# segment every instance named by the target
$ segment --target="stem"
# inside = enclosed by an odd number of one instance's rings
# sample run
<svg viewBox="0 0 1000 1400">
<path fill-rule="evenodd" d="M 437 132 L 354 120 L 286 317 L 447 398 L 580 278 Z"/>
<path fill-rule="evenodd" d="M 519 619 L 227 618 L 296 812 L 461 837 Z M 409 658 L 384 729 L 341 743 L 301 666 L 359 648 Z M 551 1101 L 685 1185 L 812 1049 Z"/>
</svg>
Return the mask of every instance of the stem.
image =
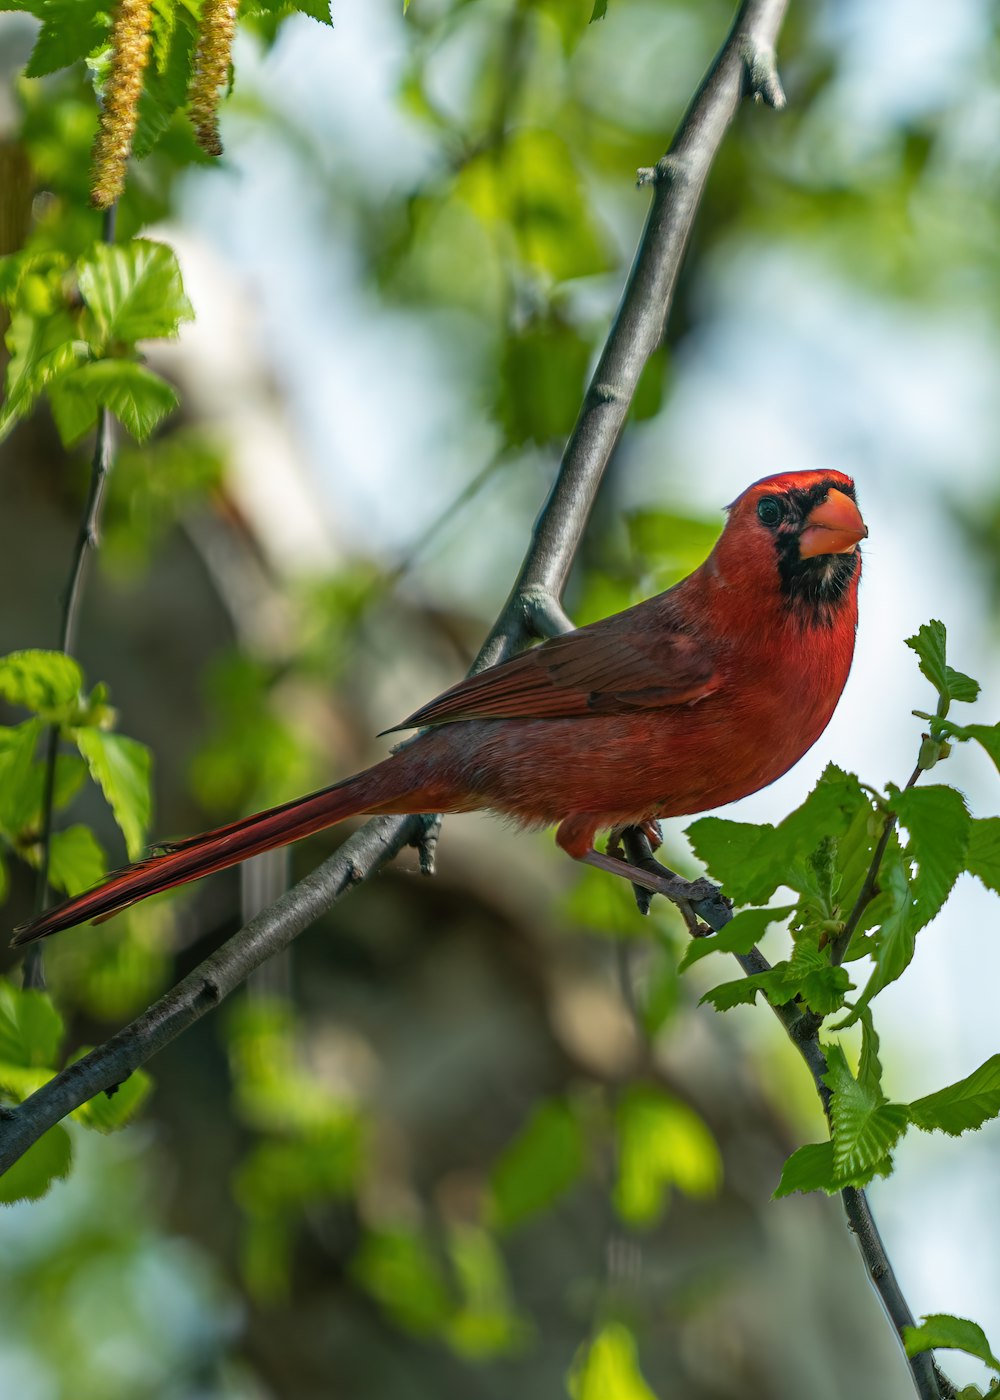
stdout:
<svg viewBox="0 0 1000 1400">
<path fill-rule="evenodd" d="M 89 555 L 98 547 L 100 514 L 113 451 L 113 430 L 111 414 L 107 408 L 100 408 L 98 416 L 88 495 L 79 529 L 63 598 L 58 649 L 71 655 L 75 652 L 79 615 Z M 46 737 L 45 765 L 39 839 L 41 852 L 34 902 L 34 913 L 36 917 L 45 909 L 48 896 L 55 778 L 61 728 L 56 724 L 50 727 Z M 45 988 L 42 945 L 31 945 L 25 956 L 22 972 L 23 985 L 27 988 Z M 113 203 L 104 213 L 102 221 L 102 240 L 110 245 L 114 242 L 117 206 Z"/>
</svg>

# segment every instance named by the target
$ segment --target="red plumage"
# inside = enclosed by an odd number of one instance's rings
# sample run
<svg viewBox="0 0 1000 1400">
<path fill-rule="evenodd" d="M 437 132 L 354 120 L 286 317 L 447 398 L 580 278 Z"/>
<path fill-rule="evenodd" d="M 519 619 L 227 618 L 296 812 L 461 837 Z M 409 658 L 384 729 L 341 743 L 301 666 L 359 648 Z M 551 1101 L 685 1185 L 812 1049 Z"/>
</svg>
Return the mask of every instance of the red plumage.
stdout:
<svg viewBox="0 0 1000 1400">
<path fill-rule="evenodd" d="M 707 561 L 672 589 L 609 618 L 560 636 L 460 683 L 410 716 L 400 728 L 428 726 L 390 758 L 325 790 L 187 840 L 113 875 L 100 886 L 51 910 L 16 932 L 15 943 L 27 942 L 91 918 L 106 916 L 153 893 L 203 876 L 358 814 L 492 809 L 534 826 L 558 821 L 557 841 L 574 858 L 587 856 L 598 830 L 700 812 L 754 792 L 785 773 L 821 735 L 831 717 L 847 679 L 853 654 L 861 563 L 857 544 L 867 533 L 854 501 L 853 482 L 836 471 L 775 475 L 749 487 L 730 508 L 728 522 Z"/>
</svg>

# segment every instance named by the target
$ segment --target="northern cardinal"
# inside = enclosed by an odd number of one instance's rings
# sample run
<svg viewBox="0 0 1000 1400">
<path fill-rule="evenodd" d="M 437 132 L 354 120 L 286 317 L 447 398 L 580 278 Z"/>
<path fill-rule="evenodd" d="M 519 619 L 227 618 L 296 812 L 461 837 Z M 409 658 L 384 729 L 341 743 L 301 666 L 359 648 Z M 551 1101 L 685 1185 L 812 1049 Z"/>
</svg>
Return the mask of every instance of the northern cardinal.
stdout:
<svg viewBox="0 0 1000 1400">
<path fill-rule="evenodd" d="M 555 840 L 571 856 L 622 873 L 632 868 L 592 850 L 597 830 L 638 825 L 651 829 L 660 817 L 694 814 L 746 796 L 780 777 L 812 746 L 832 717 L 852 665 L 861 562 L 858 544 L 867 535 L 850 478 L 836 471 L 776 474 L 751 485 L 729 508 L 727 524 L 707 560 L 676 586 L 629 609 L 551 640 L 460 682 L 409 716 L 397 729 L 427 727 L 386 760 L 321 791 L 177 843 L 122 871 L 17 930 L 14 943 L 25 943 L 91 918 L 103 917 L 162 890 L 209 874 L 359 814 L 395 814 L 492 809 L 531 827 L 559 822 Z"/>
</svg>

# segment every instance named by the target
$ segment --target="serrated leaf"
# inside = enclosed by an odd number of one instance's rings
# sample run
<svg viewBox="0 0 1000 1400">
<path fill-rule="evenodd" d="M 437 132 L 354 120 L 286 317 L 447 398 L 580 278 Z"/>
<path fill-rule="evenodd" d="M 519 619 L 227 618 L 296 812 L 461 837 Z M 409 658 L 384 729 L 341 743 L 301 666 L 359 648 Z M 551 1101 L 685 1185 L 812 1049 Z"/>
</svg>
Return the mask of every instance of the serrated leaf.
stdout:
<svg viewBox="0 0 1000 1400">
<path fill-rule="evenodd" d="M 905 644 L 916 652 L 920 671 L 943 697 L 948 695 L 946 660 L 946 630 L 943 623 L 932 619 L 930 623 L 922 624 L 915 635 L 905 639 Z"/>
<path fill-rule="evenodd" d="M 296 10 L 319 22 L 332 27 L 331 6 L 331 0 L 290 0 Z"/>
<path fill-rule="evenodd" d="M 715 1195 L 721 1180 L 722 1168 L 718 1147 L 703 1120 L 689 1106 L 651 1086 L 634 1084 L 623 1095 L 616 1112 L 619 1172 L 613 1195 L 616 1210 L 624 1221 L 633 1226 L 650 1226 L 661 1216 L 670 1187 L 675 1186 L 685 1194 L 697 1198 Z"/>
<path fill-rule="evenodd" d="M 152 1089 L 153 1080 L 145 1070 L 138 1069 L 114 1089 L 113 1093 L 102 1092 L 73 1111 L 71 1116 L 88 1128 L 107 1134 L 122 1128 L 132 1119 L 146 1101 Z M 74 1057 L 74 1061 L 86 1053 L 86 1049 L 81 1049 Z"/>
<path fill-rule="evenodd" d="M 34 989 L 16 988 L 6 981 L 0 981 L 0 1061 L 27 1068 L 51 1066 L 55 1062 L 64 1032 L 63 1020 L 47 993 Z"/>
<path fill-rule="evenodd" d="M 63 1127 L 56 1125 L 43 1134 L 19 1159 L 0 1176 L 0 1203 L 9 1204 L 22 1200 L 33 1201 L 45 1196 L 54 1181 L 67 1177 L 72 1161 L 72 1145 L 69 1135 Z"/>
<path fill-rule="evenodd" d="M 163 419 L 178 406 L 178 399 L 175 390 L 157 374 L 134 361 L 114 358 L 88 362 L 60 376 L 50 383 L 48 391 L 54 419 L 63 441 L 68 447 L 95 426 L 99 407 L 107 407 L 139 442 L 144 440 Z"/>
<path fill-rule="evenodd" d="M 846 832 L 859 811 L 868 811 L 870 805 L 855 777 L 830 764 L 805 802 L 776 827 L 768 824 L 755 825 L 731 822 L 715 817 L 702 818 L 688 827 L 686 832 L 696 854 L 737 904 L 765 904 L 780 884 L 789 883 L 795 862 L 809 856 L 825 838 Z"/>
<path fill-rule="evenodd" d="M 911 837 L 904 852 L 906 859 L 916 862 L 918 869 L 910 884 L 912 932 L 917 932 L 935 917 L 950 893 L 959 873 L 964 869 L 971 820 L 961 793 L 943 784 L 910 789 L 892 797 L 892 806 Z"/>
<path fill-rule="evenodd" d="M 491 1176 L 491 1218 L 498 1229 L 509 1229 L 549 1206 L 578 1180 L 584 1166 L 584 1141 L 580 1123 L 572 1105 L 561 1097 L 537 1104 L 526 1124 L 495 1164 Z"/>
<path fill-rule="evenodd" d="M 92 312 L 106 342 L 113 340 L 131 345 L 140 340 L 176 336 L 181 322 L 193 319 L 193 310 L 185 292 L 176 253 L 168 245 L 146 239 L 134 239 L 123 245 L 98 244 L 79 267 L 80 291 Z"/>
<path fill-rule="evenodd" d="M 991 726 L 976 724 L 965 726 L 948 726 L 947 732 L 953 736 L 964 740 L 975 739 L 985 750 L 1000 772 L 1000 724 Z"/>
<path fill-rule="evenodd" d="M 908 1109 L 903 1105 L 887 1103 L 881 1094 L 861 1085 L 851 1073 L 842 1049 L 836 1043 L 824 1046 L 828 1064 L 824 1081 L 831 1090 L 830 1117 L 832 1130 L 834 1171 L 838 1179 L 859 1183 L 883 1163 L 909 1122 Z"/>
<path fill-rule="evenodd" d="M 101 788 L 125 839 L 130 859 L 137 860 L 143 854 L 151 812 L 151 756 L 148 748 L 136 740 L 92 728 L 74 730 L 72 736 L 88 766 L 92 776 Z"/>
<path fill-rule="evenodd" d="M 107 860 L 104 852 L 90 828 L 80 823 L 51 834 L 48 879 L 51 886 L 72 897 L 92 888 L 103 879 L 107 871 Z"/>
<path fill-rule="evenodd" d="M 63 718 L 77 705 L 83 686 L 83 673 L 78 663 L 64 652 L 36 649 L 16 651 L 0 659 L 0 694 L 12 704 L 31 710 L 48 718 Z"/>
<path fill-rule="evenodd" d="M 773 1194 L 775 1199 L 795 1193 L 823 1190 L 831 1195 L 841 1189 L 835 1174 L 833 1156 L 833 1143 L 829 1142 L 808 1144 L 794 1151 L 784 1164 L 779 1182 Z"/>
<path fill-rule="evenodd" d="M 966 854 L 966 869 L 981 880 L 991 890 L 1000 893 L 1000 817 L 972 819 Z"/>
<path fill-rule="evenodd" d="M 882 1067 L 879 1056 L 879 1038 L 875 1030 L 871 1009 L 865 1008 L 859 1016 L 862 1026 L 862 1045 L 859 1063 L 858 1080 L 863 1089 L 874 1098 L 882 1098 Z"/>
<path fill-rule="evenodd" d="M 612 1322 L 606 1324 L 592 1341 L 583 1345 L 578 1352 L 567 1379 L 567 1387 L 572 1400 L 658 1400 L 645 1381 L 639 1368 L 635 1338 L 622 1323 Z"/>
<path fill-rule="evenodd" d="M 680 970 L 685 970 L 702 958 L 714 952 L 746 954 L 758 943 L 771 925 L 784 922 L 793 911 L 794 905 L 764 909 L 745 909 L 737 913 L 717 934 L 691 940 L 679 965 Z"/>
<path fill-rule="evenodd" d="M 993 1056 L 966 1078 L 911 1103 L 908 1108 L 911 1120 L 918 1127 L 926 1131 L 939 1130 L 955 1135 L 980 1127 L 985 1122 L 1000 1115 L 1000 1054 Z"/>
<path fill-rule="evenodd" d="M 878 912 L 881 923 L 875 939 L 874 958 L 876 966 L 852 1015 L 841 1025 L 848 1025 L 859 1016 L 861 1009 L 870 1003 L 874 996 L 899 977 L 912 960 L 915 948 L 915 936 L 910 885 L 901 857 L 891 858 L 887 855 L 880 868 L 879 883 Z"/>
<path fill-rule="evenodd" d="M 732 1009 L 736 1006 L 754 1004 L 758 992 L 769 996 L 773 988 L 784 989 L 780 979 L 780 969 L 782 965 L 778 964 L 770 971 L 732 980 L 721 984 L 704 993 L 698 1004 L 711 1004 L 720 1012 Z"/>
<path fill-rule="evenodd" d="M 43 728 L 42 720 L 33 719 L 13 727 L 0 729 L 0 825 L 11 839 L 21 832 L 25 823 L 31 818 L 34 806 L 33 795 L 36 790 L 36 770 L 35 755 Z"/>
<path fill-rule="evenodd" d="M 1000 1361 L 993 1352 L 982 1328 L 973 1321 L 945 1314 L 931 1314 L 924 1317 L 919 1327 L 904 1327 L 903 1336 L 906 1355 L 912 1357 L 922 1352 L 942 1348 L 960 1350 L 982 1361 L 995 1372 L 1000 1372 Z"/>
<path fill-rule="evenodd" d="M 44 0 L 44 4 L 36 12 L 42 20 L 42 26 L 25 70 L 25 76 L 29 78 L 40 77 L 67 66 L 88 55 L 105 40 L 108 26 L 107 19 L 111 8 L 105 0 Z"/>
<path fill-rule="evenodd" d="M 66 312 L 35 314 L 25 310 L 14 310 L 5 339 L 10 356 L 6 372 L 4 401 L 0 408 L 0 440 L 4 437 L 13 425 L 29 412 L 37 397 L 51 380 L 77 363 L 81 353 L 81 345 L 75 323 Z"/>
<path fill-rule="evenodd" d="M 948 691 L 952 699 L 964 703 L 972 703 L 978 698 L 981 688 L 979 681 L 947 665 L 946 670 L 946 681 Z"/>
<path fill-rule="evenodd" d="M 791 1000 L 798 995 L 815 1014 L 826 1015 L 840 1009 L 852 984 L 844 968 L 832 965 L 826 952 L 806 939 L 796 943 L 791 960 L 783 974 L 783 981 L 787 990 L 785 1000 Z"/>
</svg>

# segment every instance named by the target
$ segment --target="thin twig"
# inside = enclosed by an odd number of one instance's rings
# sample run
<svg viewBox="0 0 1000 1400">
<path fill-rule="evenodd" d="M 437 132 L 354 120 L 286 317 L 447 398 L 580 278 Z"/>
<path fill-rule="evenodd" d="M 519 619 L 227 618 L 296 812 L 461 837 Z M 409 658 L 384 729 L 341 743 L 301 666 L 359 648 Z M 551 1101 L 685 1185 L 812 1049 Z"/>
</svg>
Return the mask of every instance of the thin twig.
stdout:
<svg viewBox="0 0 1000 1400">
<path fill-rule="evenodd" d="M 106 407 L 98 411 L 95 441 L 87 499 L 78 532 L 62 602 L 58 649 L 71 655 L 75 652 L 79 616 L 88 559 L 98 545 L 101 508 L 113 450 L 112 416 Z M 41 848 L 33 911 L 36 918 L 45 909 L 48 896 L 55 780 L 60 738 L 60 726 L 54 723 L 47 732 L 39 841 Z M 42 945 L 36 944 L 27 949 L 22 969 L 23 985 L 27 988 L 43 988 L 45 984 Z M 113 204 L 104 211 L 102 222 L 102 240 L 109 244 L 114 243 L 117 205 Z"/>
<path fill-rule="evenodd" d="M 865 1191 L 851 1187 L 843 1190 L 841 1195 L 849 1227 L 855 1235 L 869 1276 L 902 1347 L 904 1327 L 915 1325 L 913 1315 L 905 1299 L 876 1226 Z M 830 1114 L 831 1091 L 826 1083 L 828 1065 L 818 1038 L 821 1018 L 802 1008 L 797 1002 L 778 1004 L 768 1000 L 768 1004 L 808 1068 L 828 1121 Z M 935 1365 L 930 1352 L 906 1358 L 920 1400 L 945 1400 L 954 1395 L 954 1389 Z M 631 858 L 634 851 L 644 868 L 666 870 L 654 857 L 647 838 L 638 828 L 631 828 L 623 834 L 623 842 Z M 732 908 L 721 897 L 715 901 L 702 900 L 697 911 L 714 932 L 720 931 L 733 917 Z M 734 954 L 746 976 L 753 976 L 772 971 L 771 964 L 755 945 L 748 954 Z M 912 786 L 922 770 L 918 769 L 906 786 Z"/>
</svg>

